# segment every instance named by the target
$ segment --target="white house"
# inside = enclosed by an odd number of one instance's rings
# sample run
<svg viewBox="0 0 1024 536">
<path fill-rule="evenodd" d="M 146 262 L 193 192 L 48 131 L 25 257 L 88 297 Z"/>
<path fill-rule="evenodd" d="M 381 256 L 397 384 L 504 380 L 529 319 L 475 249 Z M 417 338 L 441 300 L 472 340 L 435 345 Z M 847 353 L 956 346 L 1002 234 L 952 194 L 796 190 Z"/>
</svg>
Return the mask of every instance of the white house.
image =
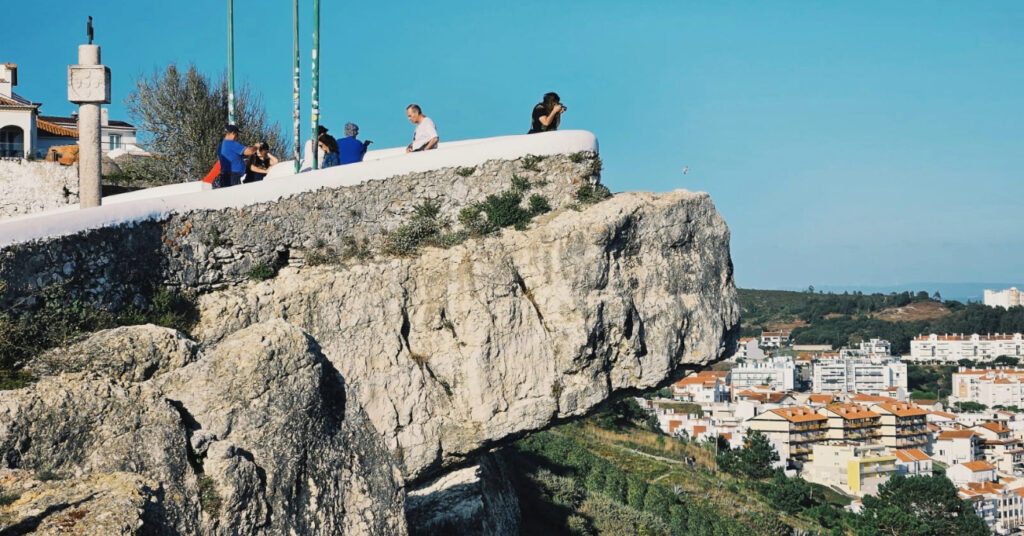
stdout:
<svg viewBox="0 0 1024 536">
<path fill-rule="evenodd" d="M 949 398 L 950 402 L 976 402 L 990 407 L 1001 406 L 1007 407 L 1014 406 L 1024 406 L 1024 369 L 1018 368 L 988 369 L 967 369 L 961 366 L 958 371 L 952 374 L 952 392 Z"/>
<path fill-rule="evenodd" d="M 982 461 L 972 461 L 970 462 L 955 464 L 947 468 L 946 475 L 954 484 L 961 486 L 971 483 L 982 483 L 996 480 L 996 467 L 988 462 Z"/>
<path fill-rule="evenodd" d="M 977 460 L 981 457 L 981 444 L 983 440 L 980 435 L 971 430 L 946 430 L 940 432 L 936 438 L 933 447 L 934 459 L 948 465 L 961 464 Z"/>
<path fill-rule="evenodd" d="M 702 371 L 695 375 L 684 378 L 671 385 L 670 389 L 674 398 L 681 401 L 699 403 L 727 402 L 730 392 L 727 383 L 729 372 L 723 371 Z"/>
<path fill-rule="evenodd" d="M 0 63 L 0 158 L 22 158 L 28 156 L 42 159 L 52 146 L 77 145 L 77 116 L 65 117 L 40 115 L 41 103 L 34 102 L 13 92 L 18 83 L 18 65 L 11 63 Z M 112 149 L 123 148 L 141 151 L 136 144 L 136 128 L 129 123 L 109 119 L 108 110 L 104 108 L 101 112 L 101 141 L 104 154 Z"/>
<path fill-rule="evenodd" d="M 891 452 L 896 457 L 897 473 L 904 476 L 931 476 L 933 469 L 932 459 L 925 453 L 919 449 L 892 449 Z"/>
<path fill-rule="evenodd" d="M 777 348 L 785 346 L 790 342 L 791 331 L 763 331 L 761 337 L 761 346 L 771 348 Z"/>
<path fill-rule="evenodd" d="M 766 358 L 765 352 L 760 348 L 758 338 L 754 337 L 745 337 L 740 339 L 737 348 L 736 353 L 732 356 L 731 360 L 761 360 Z"/>
<path fill-rule="evenodd" d="M 893 387 L 907 390 L 907 366 L 896 357 L 863 356 L 841 353 L 841 357 L 815 359 L 812 363 L 812 389 L 813 393 L 854 392 L 878 396 Z"/>
</svg>

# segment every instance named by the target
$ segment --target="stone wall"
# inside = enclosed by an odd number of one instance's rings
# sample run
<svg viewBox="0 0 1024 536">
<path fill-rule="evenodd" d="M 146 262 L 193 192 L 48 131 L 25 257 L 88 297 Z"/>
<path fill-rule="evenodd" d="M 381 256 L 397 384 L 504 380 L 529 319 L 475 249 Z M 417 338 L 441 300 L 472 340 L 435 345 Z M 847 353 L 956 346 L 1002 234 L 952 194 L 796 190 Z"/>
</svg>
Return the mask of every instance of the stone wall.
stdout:
<svg viewBox="0 0 1024 536">
<path fill-rule="evenodd" d="M 579 186 L 599 180 L 592 173 L 597 155 L 589 154 L 583 159 L 558 154 L 534 163 L 522 159 L 489 161 L 474 168 L 450 168 L 366 182 L 356 186 L 301 193 L 275 202 L 255 204 L 238 209 L 200 210 L 171 216 L 161 220 L 104 228 L 69 236 L 9 246 L 0 251 L 0 280 L 6 283 L 6 291 L 0 298 L 0 308 L 21 303 L 31 305 L 32 296 L 43 287 L 61 281 L 73 295 L 113 310 L 147 303 L 144 297 L 156 286 L 170 286 L 185 290 L 208 291 L 244 281 L 256 265 L 282 266 L 306 249 L 327 245 L 341 247 L 345 238 L 377 240 L 381 234 L 405 222 L 418 204 L 428 199 L 440 204 L 442 216 L 454 222 L 461 207 L 509 189 L 513 175 L 526 179 L 534 186 L 527 194 L 543 194 L 554 209 L 573 202 Z"/>
<path fill-rule="evenodd" d="M 0 160 L 0 219 L 32 213 L 78 203 L 79 199 L 77 166 L 65 166 L 55 163 L 49 162 L 18 160 Z"/>
</svg>

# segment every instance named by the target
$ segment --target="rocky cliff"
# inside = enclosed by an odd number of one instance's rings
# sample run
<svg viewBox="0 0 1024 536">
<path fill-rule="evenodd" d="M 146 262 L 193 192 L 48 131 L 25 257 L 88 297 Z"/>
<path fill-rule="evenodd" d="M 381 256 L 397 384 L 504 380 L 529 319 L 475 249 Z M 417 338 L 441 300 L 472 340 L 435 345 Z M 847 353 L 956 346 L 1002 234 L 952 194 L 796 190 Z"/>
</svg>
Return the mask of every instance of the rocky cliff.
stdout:
<svg viewBox="0 0 1024 536">
<path fill-rule="evenodd" d="M 406 534 L 405 497 L 418 527 L 449 526 L 459 518 L 476 523 L 464 534 L 514 534 L 516 502 L 494 481 L 479 476 L 503 471 L 486 453 L 523 435 L 584 414 L 616 395 L 655 387 L 722 356 L 732 342 L 738 322 L 727 229 L 707 195 L 680 191 L 665 194 L 625 193 L 579 211 L 566 208 L 537 218 L 524 230 L 507 230 L 445 249 L 430 247 L 411 257 L 376 257 L 320 266 L 289 266 L 265 282 L 241 282 L 200 296 L 198 324 L 190 336 L 150 325 L 105 331 L 33 359 L 30 367 L 44 377 L 29 388 L 0 393 L 0 533 L 155 534 Z"/>
</svg>

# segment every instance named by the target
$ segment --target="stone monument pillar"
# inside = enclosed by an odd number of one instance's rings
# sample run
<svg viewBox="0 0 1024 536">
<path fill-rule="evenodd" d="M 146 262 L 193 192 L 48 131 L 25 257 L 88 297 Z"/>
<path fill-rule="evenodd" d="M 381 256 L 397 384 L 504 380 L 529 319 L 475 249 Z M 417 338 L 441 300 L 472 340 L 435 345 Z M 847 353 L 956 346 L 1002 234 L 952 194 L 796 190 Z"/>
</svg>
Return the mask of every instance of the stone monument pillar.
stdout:
<svg viewBox="0 0 1024 536">
<path fill-rule="evenodd" d="M 83 44 L 78 47 L 78 64 L 69 66 L 68 71 L 68 101 L 79 105 L 78 131 L 79 135 L 79 184 L 81 209 L 101 205 L 101 114 L 100 110 L 101 104 L 110 104 L 111 80 L 109 68 L 100 64 L 100 46 L 92 44 Z"/>
</svg>

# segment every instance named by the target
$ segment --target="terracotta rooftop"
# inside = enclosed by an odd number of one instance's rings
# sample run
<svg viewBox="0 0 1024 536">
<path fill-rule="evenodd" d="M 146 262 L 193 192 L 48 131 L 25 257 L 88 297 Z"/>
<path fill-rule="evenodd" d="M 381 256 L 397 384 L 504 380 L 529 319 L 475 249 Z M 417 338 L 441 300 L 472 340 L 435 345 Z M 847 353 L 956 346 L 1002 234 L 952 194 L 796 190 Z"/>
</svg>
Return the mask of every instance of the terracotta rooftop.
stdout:
<svg viewBox="0 0 1024 536">
<path fill-rule="evenodd" d="M 77 139 L 78 135 L 77 130 L 72 129 L 60 126 L 56 124 L 46 121 L 41 118 L 37 118 L 37 129 L 42 131 L 59 136 L 73 137 Z"/>
<path fill-rule="evenodd" d="M 744 390 L 736 393 L 736 398 L 748 399 L 765 403 L 776 403 L 789 396 L 789 393 L 783 392 L 766 392 L 758 391 Z"/>
<path fill-rule="evenodd" d="M 971 430 L 947 430 L 940 433 L 937 439 L 942 440 L 962 438 L 969 438 L 978 434 Z"/>
<path fill-rule="evenodd" d="M 942 411 L 933 410 L 929 414 L 949 419 L 955 420 L 959 417 L 955 414 Z"/>
<path fill-rule="evenodd" d="M 834 396 L 829 394 L 811 394 L 808 398 L 809 402 L 824 404 L 830 404 L 834 400 Z"/>
<path fill-rule="evenodd" d="M 983 461 L 973 461 L 969 462 L 966 462 L 961 465 L 973 472 L 976 472 L 990 470 L 994 470 L 995 466 L 987 462 Z"/>
<path fill-rule="evenodd" d="M 851 397 L 851 401 L 856 402 L 878 403 L 891 402 L 899 402 L 895 399 L 890 397 L 878 396 L 863 394 L 858 393 Z"/>
<path fill-rule="evenodd" d="M 873 409 L 880 408 L 900 417 L 907 417 L 927 415 L 928 412 L 913 404 L 902 402 L 887 402 L 876 404 Z"/>
<path fill-rule="evenodd" d="M 906 462 L 930 460 L 930 457 L 922 451 L 918 449 L 899 449 L 893 451 L 894 455 L 902 461 Z"/>
<path fill-rule="evenodd" d="M 819 414 L 806 407 L 799 406 L 782 408 L 770 410 L 776 414 L 791 422 L 798 423 L 816 421 L 823 421 L 828 419 L 824 416 Z"/>
<path fill-rule="evenodd" d="M 998 434 L 1009 433 L 1011 430 L 999 423 L 995 422 L 987 422 L 980 425 L 979 426 L 986 429 Z"/>
<path fill-rule="evenodd" d="M 879 414 L 869 410 L 860 404 L 836 404 L 825 407 L 825 410 L 833 414 L 841 417 L 845 420 L 852 420 L 874 418 L 880 417 Z"/>
</svg>

